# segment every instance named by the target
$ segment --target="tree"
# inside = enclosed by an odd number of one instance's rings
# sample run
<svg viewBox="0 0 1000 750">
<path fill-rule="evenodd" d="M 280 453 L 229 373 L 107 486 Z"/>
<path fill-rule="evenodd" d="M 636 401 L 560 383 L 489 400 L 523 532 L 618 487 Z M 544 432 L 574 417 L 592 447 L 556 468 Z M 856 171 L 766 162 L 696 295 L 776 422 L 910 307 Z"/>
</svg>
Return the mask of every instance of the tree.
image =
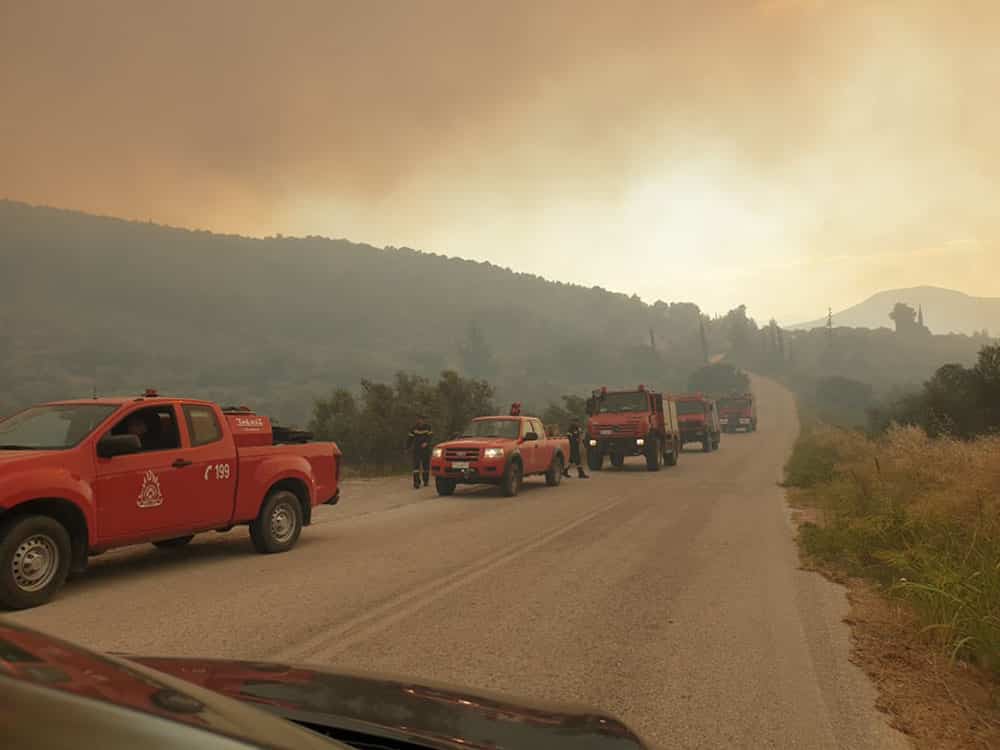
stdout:
<svg viewBox="0 0 1000 750">
<path fill-rule="evenodd" d="M 482 331 L 478 325 L 473 323 L 469 325 L 464 342 L 460 346 L 460 353 L 464 372 L 471 377 L 485 377 L 493 374 L 495 367 L 494 355 Z"/>
<path fill-rule="evenodd" d="M 822 417 L 829 422 L 851 427 L 864 425 L 873 401 L 873 388 L 867 383 L 840 376 L 821 377 L 816 383 L 815 394 L 815 404 Z"/>
<path fill-rule="evenodd" d="M 916 329 L 916 320 L 917 312 L 910 306 L 901 302 L 897 302 L 889 314 L 889 318 L 894 322 L 896 333 L 909 333 Z"/>
<path fill-rule="evenodd" d="M 318 440 L 327 440 L 336 442 L 344 455 L 357 456 L 360 448 L 358 439 L 359 429 L 357 405 L 353 396 L 348 390 L 339 387 L 327 400 L 317 399 L 314 404 L 313 416 L 309 424 L 309 428 Z"/>
<path fill-rule="evenodd" d="M 495 394 L 495 388 L 486 381 L 477 379 L 463 379 L 458 373 L 449 370 L 442 373 L 437 387 L 441 420 L 442 437 L 446 439 L 461 432 L 472 418 L 496 413 L 497 410 L 492 400 Z"/>
<path fill-rule="evenodd" d="M 690 376 L 688 385 L 691 391 L 702 392 L 714 396 L 722 396 L 732 393 L 742 393 L 750 390 L 750 380 L 747 374 L 730 364 L 724 363 L 717 363 L 701 367 Z"/>
<path fill-rule="evenodd" d="M 587 403 L 585 398 L 571 394 L 561 396 L 562 406 L 551 402 L 542 415 L 544 425 L 558 425 L 561 431 L 565 433 L 573 419 L 579 420 L 582 425 L 586 423 L 587 413 Z"/>
<path fill-rule="evenodd" d="M 710 357 L 708 341 L 705 329 L 704 318 L 699 315 L 699 336 L 703 363 L 708 364 L 710 360 Z"/>
</svg>

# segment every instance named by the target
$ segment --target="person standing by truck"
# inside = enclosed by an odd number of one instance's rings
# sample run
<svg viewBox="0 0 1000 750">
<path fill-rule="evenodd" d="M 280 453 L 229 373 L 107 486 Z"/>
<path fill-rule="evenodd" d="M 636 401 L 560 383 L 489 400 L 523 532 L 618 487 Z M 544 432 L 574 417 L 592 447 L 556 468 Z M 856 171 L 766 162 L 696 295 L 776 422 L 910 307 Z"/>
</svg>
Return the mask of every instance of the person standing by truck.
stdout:
<svg viewBox="0 0 1000 750">
<path fill-rule="evenodd" d="M 564 476 L 569 477 L 570 475 L 569 470 L 571 466 L 575 465 L 577 469 L 579 478 L 588 480 L 589 476 L 584 471 L 582 463 L 582 449 L 581 445 L 583 437 L 583 431 L 580 422 L 575 418 L 571 420 L 568 434 L 570 449 L 569 461 L 563 472 Z"/>
<path fill-rule="evenodd" d="M 408 434 L 407 445 L 412 455 L 412 472 L 414 489 L 421 489 L 421 479 L 424 487 L 429 484 L 430 470 L 432 429 L 425 416 L 420 415 Z"/>
</svg>

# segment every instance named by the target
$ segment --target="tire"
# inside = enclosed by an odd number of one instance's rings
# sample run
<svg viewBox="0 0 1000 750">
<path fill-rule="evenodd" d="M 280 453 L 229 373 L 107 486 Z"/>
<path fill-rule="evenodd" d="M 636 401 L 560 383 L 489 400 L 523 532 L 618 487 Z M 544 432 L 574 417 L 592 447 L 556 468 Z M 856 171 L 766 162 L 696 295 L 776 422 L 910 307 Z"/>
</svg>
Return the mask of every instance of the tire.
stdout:
<svg viewBox="0 0 1000 750">
<path fill-rule="evenodd" d="M 680 446 L 677 442 L 673 442 L 671 449 L 671 452 L 665 456 L 665 464 L 668 466 L 676 466 L 678 462 Z"/>
<path fill-rule="evenodd" d="M 26 609 L 44 604 L 51 600 L 65 582 L 70 568 L 72 549 L 69 533 L 63 525 L 51 517 L 39 515 L 15 517 L 0 527 L 0 605 L 10 609 Z"/>
<path fill-rule="evenodd" d="M 551 487 L 558 486 L 561 482 L 564 465 L 563 458 L 560 454 L 556 454 L 553 458 L 552 464 L 545 475 L 546 484 Z"/>
<path fill-rule="evenodd" d="M 436 491 L 439 496 L 450 496 L 454 494 L 457 484 L 456 480 L 438 477 L 435 480 Z"/>
<path fill-rule="evenodd" d="M 603 469 L 604 459 L 604 455 L 596 450 L 588 450 L 587 462 L 588 468 L 592 471 L 600 471 Z"/>
<path fill-rule="evenodd" d="M 710 437 L 706 437 L 702 442 L 702 446 L 703 452 L 711 452 L 712 448 L 711 449 L 712 442 Z"/>
<path fill-rule="evenodd" d="M 624 455 L 612 453 L 611 456 L 611 463 L 614 468 L 622 468 L 624 464 L 625 460 Z"/>
<path fill-rule="evenodd" d="M 659 438 L 655 437 L 651 439 L 647 439 L 645 454 L 647 470 L 653 472 L 660 470 L 661 462 L 661 450 Z"/>
<path fill-rule="evenodd" d="M 193 540 L 194 535 L 188 535 L 184 536 L 153 542 L 154 546 L 161 549 L 175 549 L 185 546 Z"/>
<path fill-rule="evenodd" d="M 517 495 L 521 487 L 523 479 L 523 468 L 520 461 L 512 460 L 508 464 L 501 480 L 501 490 L 503 495 L 507 497 L 513 497 Z"/>
<path fill-rule="evenodd" d="M 250 522 L 250 536 L 256 551 L 263 554 L 270 554 L 284 552 L 292 548 L 299 538 L 303 526 L 302 510 L 299 499 L 294 493 L 286 490 L 280 490 L 267 495 L 256 520 Z"/>
</svg>

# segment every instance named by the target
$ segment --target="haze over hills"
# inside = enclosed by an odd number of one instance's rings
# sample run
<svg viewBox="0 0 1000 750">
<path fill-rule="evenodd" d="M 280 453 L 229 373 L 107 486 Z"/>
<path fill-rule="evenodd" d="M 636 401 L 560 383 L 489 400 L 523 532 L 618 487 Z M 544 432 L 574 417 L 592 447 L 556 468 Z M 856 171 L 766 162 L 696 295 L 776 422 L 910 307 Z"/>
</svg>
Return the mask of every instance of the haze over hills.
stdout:
<svg viewBox="0 0 1000 750">
<path fill-rule="evenodd" d="M 1000 298 L 974 297 L 958 291 L 930 286 L 920 286 L 911 288 L 887 290 L 877 293 L 860 303 L 833 315 L 833 324 L 838 327 L 880 328 L 893 326 L 887 314 L 898 301 L 907 304 L 916 309 L 922 307 L 925 325 L 935 334 L 957 333 L 972 334 L 985 329 L 994 334 L 1000 330 Z M 787 327 L 791 329 L 809 329 L 826 325 L 826 318 Z"/>
<path fill-rule="evenodd" d="M 882 393 L 900 384 L 917 385 L 944 362 L 972 363 L 985 337 L 902 335 L 886 330 L 782 331 L 775 325 L 760 327 L 741 305 L 724 316 L 709 318 L 692 302 L 646 304 L 639 297 L 552 281 L 498 266 L 401 248 L 381 249 L 340 239 L 275 237 L 262 239 L 181 229 L 0 200 L 0 415 L 37 401 L 90 395 L 139 393 L 147 387 L 229 403 L 248 403 L 285 422 L 307 423 L 315 399 L 329 395 L 337 386 L 356 390 L 363 379 L 387 383 L 401 370 L 435 380 L 444 368 L 494 383 L 499 404 L 517 400 L 538 411 L 564 394 L 584 394 L 598 385 L 627 386 L 645 383 L 666 391 L 686 390 L 690 374 L 705 362 L 705 352 L 726 354 L 727 361 L 760 372 L 797 378 L 804 383 L 831 376 L 854 378 Z M 877 314 L 885 316 L 892 305 L 886 302 Z"/>
<path fill-rule="evenodd" d="M 319 237 L 259 239 L 167 227 L 0 200 L 0 407 L 21 406 L 37 400 L 89 395 L 95 386 L 102 393 L 133 393 L 149 387 L 232 402 L 252 403 L 279 417 L 302 423 L 316 398 L 339 386 L 356 387 L 362 378 L 391 379 L 400 369 L 434 378 L 446 367 L 496 383 L 502 397 L 542 404 L 571 389 L 646 381 L 683 388 L 688 372 L 701 362 L 698 306 L 688 303 L 647 305 L 637 297 L 549 281 L 496 266 L 405 249 L 386 249 Z M 656 347 L 671 354 L 666 362 L 649 349 L 651 333 Z"/>
</svg>

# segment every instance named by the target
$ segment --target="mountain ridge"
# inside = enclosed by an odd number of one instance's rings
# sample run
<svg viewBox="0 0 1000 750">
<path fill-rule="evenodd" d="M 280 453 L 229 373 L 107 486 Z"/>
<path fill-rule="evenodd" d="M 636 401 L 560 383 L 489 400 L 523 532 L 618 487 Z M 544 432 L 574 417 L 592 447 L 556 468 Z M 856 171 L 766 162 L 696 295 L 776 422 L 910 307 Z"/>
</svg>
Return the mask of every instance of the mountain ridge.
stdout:
<svg viewBox="0 0 1000 750">
<path fill-rule="evenodd" d="M 895 303 L 902 302 L 917 309 L 922 307 L 925 324 L 932 332 L 937 334 L 958 333 L 970 335 L 985 329 L 991 332 L 1000 331 L 1000 297 L 982 297 L 970 295 L 960 291 L 931 285 L 883 290 L 850 307 L 833 314 L 834 327 L 868 328 L 875 329 L 883 327 L 892 328 L 892 323 L 888 316 Z M 786 326 L 790 330 L 805 330 L 825 326 L 827 318 L 821 318 L 813 321 Z"/>
</svg>

